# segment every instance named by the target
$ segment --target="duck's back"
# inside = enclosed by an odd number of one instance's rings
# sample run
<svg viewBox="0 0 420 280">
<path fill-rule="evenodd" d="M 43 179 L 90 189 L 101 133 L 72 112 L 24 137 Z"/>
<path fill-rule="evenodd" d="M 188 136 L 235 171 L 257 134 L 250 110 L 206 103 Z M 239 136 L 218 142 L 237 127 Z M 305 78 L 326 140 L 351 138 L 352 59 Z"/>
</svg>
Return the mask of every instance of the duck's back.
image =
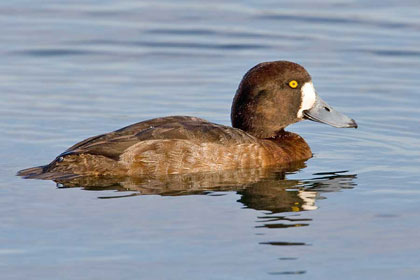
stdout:
<svg viewBox="0 0 420 280">
<path fill-rule="evenodd" d="M 153 119 L 134 124 L 113 132 L 89 138 L 69 148 L 48 165 L 21 171 L 18 175 L 42 178 L 55 178 L 72 174 L 81 175 L 123 175 L 138 176 L 146 174 L 169 174 L 213 171 L 240 168 L 252 168 L 289 163 L 295 161 L 308 159 L 312 154 L 307 144 L 300 136 L 290 133 L 286 133 L 277 139 L 258 139 L 242 130 L 209 122 L 195 117 L 176 116 Z"/>
</svg>

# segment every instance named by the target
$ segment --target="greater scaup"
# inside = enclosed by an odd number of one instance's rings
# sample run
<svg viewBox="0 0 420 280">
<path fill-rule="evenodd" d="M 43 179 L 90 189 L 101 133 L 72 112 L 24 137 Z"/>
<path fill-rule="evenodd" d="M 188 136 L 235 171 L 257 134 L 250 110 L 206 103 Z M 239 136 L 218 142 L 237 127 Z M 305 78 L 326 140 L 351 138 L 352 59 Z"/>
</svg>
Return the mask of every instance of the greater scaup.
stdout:
<svg viewBox="0 0 420 280">
<path fill-rule="evenodd" d="M 21 170 L 17 175 L 29 178 L 52 179 L 68 175 L 93 176 L 107 175 L 114 176 L 139 176 L 147 174 L 173 174 L 224 170 L 239 168 L 254 168 L 288 164 L 309 159 L 313 154 L 304 139 L 298 135 L 284 130 L 286 126 L 305 119 L 321 122 L 337 127 L 358 128 L 355 121 L 335 110 L 321 99 L 315 90 L 310 76 L 304 68 L 296 63 L 286 61 L 263 62 L 249 70 L 243 78 L 234 97 L 231 112 L 232 127 L 212 123 L 200 118 L 185 116 L 172 116 L 153 119 L 137 123 L 109 133 L 89 138 L 71 147 L 57 157 L 48 165 Z"/>
</svg>

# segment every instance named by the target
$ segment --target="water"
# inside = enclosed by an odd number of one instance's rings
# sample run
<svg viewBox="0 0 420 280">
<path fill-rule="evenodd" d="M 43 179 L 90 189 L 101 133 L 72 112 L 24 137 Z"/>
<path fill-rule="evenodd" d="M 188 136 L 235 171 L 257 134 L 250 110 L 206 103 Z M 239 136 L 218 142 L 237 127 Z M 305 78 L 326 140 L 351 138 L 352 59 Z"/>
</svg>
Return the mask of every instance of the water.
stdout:
<svg viewBox="0 0 420 280">
<path fill-rule="evenodd" d="M 32 1 L 5 1 L 0 4 L 1 39 L 0 44 L 0 261 L 1 279 L 351 279 L 417 279 L 420 272 L 420 220 L 419 209 L 420 126 L 419 117 L 420 34 L 419 5 L 416 1 L 325 1 L 318 3 L 311 1 L 216 1 L 210 2 L 180 1 L 72 1 L 68 2 Z M 20 169 L 46 163 L 72 144 L 90 136 L 110 131 L 141 120 L 166 115 L 194 115 L 228 126 L 231 100 L 242 75 L 258 62 L 285 59 L 303 64 L 311 74 L 319 94 L 332 106 L 357 120 L 360 129 L 337 129 L 307 121 L 288 127 L 306 139 L 316 156 L 291 173 L 277 170 L 195 176 L 184 178 L 171 177 L 149 182 L 85 182 L 67 186 L 48 181 L 24 180 L 13 175 Z"/>
</svg>

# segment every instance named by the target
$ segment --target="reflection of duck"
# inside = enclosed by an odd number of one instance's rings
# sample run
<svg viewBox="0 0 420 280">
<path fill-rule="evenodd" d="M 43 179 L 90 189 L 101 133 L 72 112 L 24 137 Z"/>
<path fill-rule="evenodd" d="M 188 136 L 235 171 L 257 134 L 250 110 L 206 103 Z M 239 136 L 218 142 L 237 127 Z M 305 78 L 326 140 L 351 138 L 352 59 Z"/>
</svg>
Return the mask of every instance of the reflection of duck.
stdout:
<svg viewBox="0 0 420 280">
<path fill-rule="evenodd" d="M 244 169 L 215 172 L 136 177 L 105 177 L 101 176 L 81 177 L 55 180 L 61 188 L 81 187 L 87 190 L 116 190 L 122 192 L 128 191 L 131 193 L 101 197 L 105 198 L 119 198 L 136 195 L 154 195 L 171 196 L 214 193 L 216 191 L 237 191 L 241 196 L 239 202 L 250 208 L 269 211 L 273 213 L 284 212 L 296 212 L 316 209 L 315 200 L 324 198 L 319 194 L 325 192 L 338 191 L 342 189 L 353 188 L 355 175 L 341 174 L 337 172 L 326 173 L 321 177 L 317 176 L 308 180 L 292 180 L 286 179 L 286 173 L 294 172 L 305 166 L 302 162 L 290 169 Z"/>
<path fill-rule="evenodd" d="M 240 84 L 232 104 L 232 127 L 215 124 L 198 118 L 181 116 L 158 118 L 134 124 L 116 131 L 87 139 L 71 147 L 48 165 L 19 171 L 18 175 L 34 178 L 50 179 L 70 174 L 85 175 L 139 176 L 145 174 L 172 174 L 213 171 L 242 168 L 256 168 L 277 165 L 287 165 L 293 162 L 306 160 L 312 156 L 310 148 L 299 135 L 284 131 L 285 127 L 305 118 L 339 127 L 358 127 L 354 121 L 336 111 L 322 100 L 316 93 L 310 76 L 301 65 L 285 61 L 262 63 L 249 70 Z"/>
<path fill-rule="evenodd" d="M 202 194 L 208 192 L 221 191 L 240 190 L 247 187 L 251 184 L 265 181 L 266 180 L 283 180 L 286 172 L 293 172 L 305 167 L 304 162 L 297 162 L 286 168 L 267 168 L 245 169 L 227 170 L 215 172 L 202 172 L 183 174 L 150 175 L 138 176 L 126 176 L 122 177 L 114 176 L 78 176 L 62 177 L 55 180 L 60 187 L 82 187 L 86 190 L 105 190 L 132 191 L 142 195 L 157 195 L 170 196 L 179 195 Z M 296 181 L 292 181 L 294 185 Z"/>
<path fill-rule="evenodd" d="M 243 196 L 239 201 L 251 208 L 258 210 L 267 210 L 273 213 L 284 212 L 295 212 L 313 210 L 318 209 L 314 202 L 318 199 L 324 199 L 321 194 L 325 192 L 335 192 L 344 189 L 353 188 L 355 184 L 353 180 L 357 175 L 339 174 L 342 172 L 332 172 L 328 173 L 324 173 L 322 177 L 315 177 L 309 180 L 283 180 L 273 181 L 271 180 L 259 182 L 251 185 L 238 192 Z"/>
</svg>

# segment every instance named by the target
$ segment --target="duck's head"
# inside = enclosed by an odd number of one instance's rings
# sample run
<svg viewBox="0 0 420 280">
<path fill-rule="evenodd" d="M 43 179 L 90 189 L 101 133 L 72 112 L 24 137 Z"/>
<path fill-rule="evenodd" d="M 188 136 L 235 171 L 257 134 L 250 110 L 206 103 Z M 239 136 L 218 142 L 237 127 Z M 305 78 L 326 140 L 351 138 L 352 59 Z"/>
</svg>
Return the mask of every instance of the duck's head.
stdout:
<svg viewBox="0 0 420 280">
<path fill-rule="evenodd" d="M 316 92 L 310 75 L 303 67 L 296 63 L 285 61 L 270 62 L 260 63 L 248 71 L 243 78 L 239 86 L 233 101 L 231 114 L 232 126 L 243 130 L 259 138 L 267 138 L 274 137 L 287 126 L 296 122 L 306 119 L 323 123 L 336 127 L 349 128 L 357 128 L 356 122 L 352 119 L 335 110 L 320 98 Z"/>
</svg>

